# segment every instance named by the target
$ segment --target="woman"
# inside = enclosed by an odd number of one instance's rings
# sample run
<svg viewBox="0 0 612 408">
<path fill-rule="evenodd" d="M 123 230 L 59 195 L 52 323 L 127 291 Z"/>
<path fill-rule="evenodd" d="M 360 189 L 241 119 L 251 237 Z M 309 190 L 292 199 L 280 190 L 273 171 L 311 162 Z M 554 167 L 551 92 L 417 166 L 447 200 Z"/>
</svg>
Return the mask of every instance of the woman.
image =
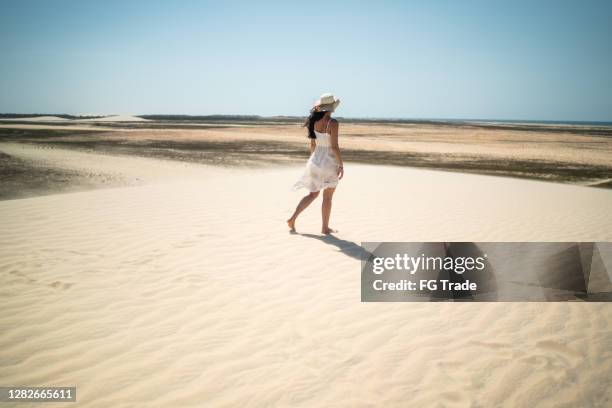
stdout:
<svg viewBox="0 0 612 408">
<path fill-rule="evenodd" d="M 322 218 L 322 234 L 337 232 L 329 227 L 329 221 L 332 203 L 332 198 L 339 180 L 344 176 L 343 164 L 338 143 L 338 132 L 339 126 L 337 121 L 330 117 L 341 101 L 329 93 L 322 95 L 312 108 L 309 116 L 304 125 L 308 130 L 308 137 L 310 141 L 311 155 L 307 163 L 305 172 L 301 178 L 294 186 L 294 190 L 300 188 L 305 188 L 310 191 L 298 204 L 293 214 L 287 221 L 291 231 L 295 231 L 295 222 L 300 213 L 310 205 L 318 196 L 323 189 Z"/>
</svg>

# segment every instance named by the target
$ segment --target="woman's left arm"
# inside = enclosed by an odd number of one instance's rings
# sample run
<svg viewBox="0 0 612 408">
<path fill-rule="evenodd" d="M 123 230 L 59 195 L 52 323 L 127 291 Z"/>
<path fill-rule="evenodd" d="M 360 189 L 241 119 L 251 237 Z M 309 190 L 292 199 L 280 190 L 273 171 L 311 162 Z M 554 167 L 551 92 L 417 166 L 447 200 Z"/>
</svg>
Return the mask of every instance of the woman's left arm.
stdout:
<svg viewBox="0 0 612 408">
<path fill-rule="evenodd" d="M 331 149 L 339 165 L 338 172 L 339 179 L 343 178 L 344 172 L 343 167 L 343 163 L 338 142 L 339 124 L 336 120 L 332 120 L 330 128 L 330 139 Z"/>
</svg>

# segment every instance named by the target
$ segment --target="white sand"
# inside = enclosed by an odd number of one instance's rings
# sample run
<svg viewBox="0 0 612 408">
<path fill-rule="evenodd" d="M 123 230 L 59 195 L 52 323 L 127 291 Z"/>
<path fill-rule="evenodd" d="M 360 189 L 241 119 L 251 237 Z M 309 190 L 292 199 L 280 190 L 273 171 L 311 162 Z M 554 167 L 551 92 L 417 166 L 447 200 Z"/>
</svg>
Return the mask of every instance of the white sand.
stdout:
<svg viewBox="0 0 612 408">
<path fill-rule="evenodd" d="M 150 120 L 135 116 L 122 114 L 120 115 L 115 115 L 103 116 L 85 119 L 68 119 L 56 116 L 40 116 L 34 117 L 12 118 L 0 118 L 0 121 L 9 121 L 32 122 L 74 122 L 78 123 L 97 122 L 146 122 Z M 56 130 L 56 127 L 52 128 Z"/>
<path fill-rule="evenodd" d="M 86 119 L 78 119 L 73 121 L 80 122 L 145 122 L 149 120 L 137 116 L 129 115 L 109 115 L 111 116 L 106 116 L 94 118 Z"/>
<path fill-rule="evenodd" d="M 34 117 L 12 118 L 0 118 L 1 121 L 15 121 L 36 122 L 46 122 L 67 121 L 71 121 L 68 119 L 56 116 L 36 116 L 38 117 Z"/>
<path fill-rule="evenodd" d="M 79 402 L 68 406 L 106 407 L 143 406 L 483 406 L 606 406 L 612 399 L 612 305 L 592 303 L 507 303 L 475 304 L 434 303 L 360 304 L 359 242 L 364 241 L 531 241 L 612 241 L 612 191 L 531 181 L 398 168 L 346 164 L 346 176 L 335 196 L 332 225 L 341 231 L 334 240 L 319 236 L 319 201 L 297 222 L 301 235 L 290 235 L 284 224 L 300 195 L 289 190 L 302 169 L 250 170 L 216 169 L 143 159 L 111 160 L 106 156 L 57 151 L 56 162 L 69 166 L 86 159 L 99 170 L 122 171 L 150 180 L 145 186 L 66 194 L 0 202 L 0 385 L 77 385 Z M 166 177 L 156 177 L 161 165 Z"/>
</svg>

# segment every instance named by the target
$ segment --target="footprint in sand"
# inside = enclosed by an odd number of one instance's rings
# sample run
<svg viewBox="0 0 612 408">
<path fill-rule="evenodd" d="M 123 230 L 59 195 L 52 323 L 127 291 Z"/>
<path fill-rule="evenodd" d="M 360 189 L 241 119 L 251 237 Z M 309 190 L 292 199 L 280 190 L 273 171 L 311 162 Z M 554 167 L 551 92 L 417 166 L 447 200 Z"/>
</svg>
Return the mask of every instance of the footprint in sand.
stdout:
<svg viewBox="0 0 612 408">
<path fill-rule="evenodd" d="M 536 343 L 535 347 L 541 351 L 541 353 L 534 353 L 521 359 L 520 360 L 540 368 L 553 367 L 562 368 L 560 367 L 571 368 L 576 366 L 584 356 L 577 351 L 559 342 L 550 340 L 542 341 Z"/>
<path fill-rule="evenodd" d="M 28 275 L 18 270 L 12 270 L 8 273 L 10 274 L 17 277 L 22 279 L 28 282 L 29 283 L 33 283 L 37 282 L 37 280 L 29 277 Z"/>
<path fill-rule="evenodd" d="M 440 397 L 448 403 L 461 403 L 466 402 L 468 398 L 466 393 L 459 391 L 448 391 L 440 394 Z"/>
<path fill-rule="evenodd" d="M 57 281 L 56 281 L 48 285 L 51 287 L 58 290 L 66 290 L 73 286 L 73 283 L 68 283 Z"/>
<path fill-rule="evenodd" d="M 198 242 L 194 240 L 184 240 L 183 242 L 177 243 L 172 246 L 175 248 L 188 248 L 195 245 Z"/>
<path fill-rule="evenodd" d="M 145 259 L 140 259 L 132 261 L 131 264 L 134 265 L 145 265 L 153 261 L 153 259 L 149 258 L 143 258 Z"/>
<path fill-rule="evenodd" d="M 471 343 L 475 345 L 495 350 L 506 349 L 511 347 L 511 345 L 506 343 L 494 342 L 473 341 Z"/>
<path fill-rule="evenodd" d="M 555 341 L 547 340 L 549 341 L 541 341 L 536 343 L 536 347 L 542 348 L 542 349 L 553 352 L 561 356 L 574 363 L 583 358 L 582 354 L 563 344 Z"/>
</svg>

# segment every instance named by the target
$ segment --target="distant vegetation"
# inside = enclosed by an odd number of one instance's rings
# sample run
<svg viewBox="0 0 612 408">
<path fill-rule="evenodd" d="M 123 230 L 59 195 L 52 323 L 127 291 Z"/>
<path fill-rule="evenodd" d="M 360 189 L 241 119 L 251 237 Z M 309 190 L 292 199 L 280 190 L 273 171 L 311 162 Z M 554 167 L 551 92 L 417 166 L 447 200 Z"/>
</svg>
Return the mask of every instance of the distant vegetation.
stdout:
<svg viewBox="0 0 612 408">
<path fill-rule="evenodd" d="M 257 123 L 272 122 L 294 122 L 304 120 L 304 118 L 293 116 L 283 116 L 265 117 L 257 115 L 178 115 L 156 114 L 150 115 L 137 115 L 139 117 L 150 120 L 162 121 L 185 122 L 202 122 L 206 123 L 225 122 L 253 122 Z"/>
<path fill-rule="evenodd" d="M 494 130 L 538 131 L 608 136 L 612 136 L 612 122 L 573 122 L 490 120 L 466 119 L 407 119 L 385 118 L 355 118 L 334 116 L 342 122 L 354 124 L 409 125 L 425 125 L 478 128 L 484 128 Z M 232 123 L 248 126 L 267 125 L 300 124 L 305 120 L 305 116 L 272 116 L 268 117 L 256 115 L 184 115 L 150 114 L 135 116 L 151 121 L 147 122 L 129 124 L 120 122 L 105 122 L 103 126 L 150 128 L 157 128 L 165 126 L 180 127 L 195 129 L 199 125 L 208 125 L 225 126 Z M 81 116 L 65 114 L 26 114 L 0 113 L 0 119 L 16 119 L 46 116 L 54 116 L 67 119 L 90 119 L 107 117 L 107 115 L 93 115 Z M 70 122 L 60 122 L 64 125 Z"/>
<path fill-rule="evenodd" d="M 226 123 L 231 122 L 254 123 L 301 123 L 305 120 L 306 116 L 272 116 L 268 117 L 256 115 L 176 115 L 155 114 L 151 115 L 139 115 L 137 116 L 149 120 L 158 121 L 211 123 Z M 347 118 L 339 116 L 334 116 L 340 120 L 349 123 L 359 123 L 386 124 L 390 123 L 407 124 L 456 124 L 456 121 L 436 120 L 406 119 L 363 118 Z"/>
<path fill-rule="evenodd" d="M 181 121 L 198 121 L 221 120 L 241 120 L 254 121 L 264 119 L 258 115 L 178 115 L 156 114 L 152 115 L 137 115 L 140 117 L 145 119 L 154 120 Z"/>
</svg>

